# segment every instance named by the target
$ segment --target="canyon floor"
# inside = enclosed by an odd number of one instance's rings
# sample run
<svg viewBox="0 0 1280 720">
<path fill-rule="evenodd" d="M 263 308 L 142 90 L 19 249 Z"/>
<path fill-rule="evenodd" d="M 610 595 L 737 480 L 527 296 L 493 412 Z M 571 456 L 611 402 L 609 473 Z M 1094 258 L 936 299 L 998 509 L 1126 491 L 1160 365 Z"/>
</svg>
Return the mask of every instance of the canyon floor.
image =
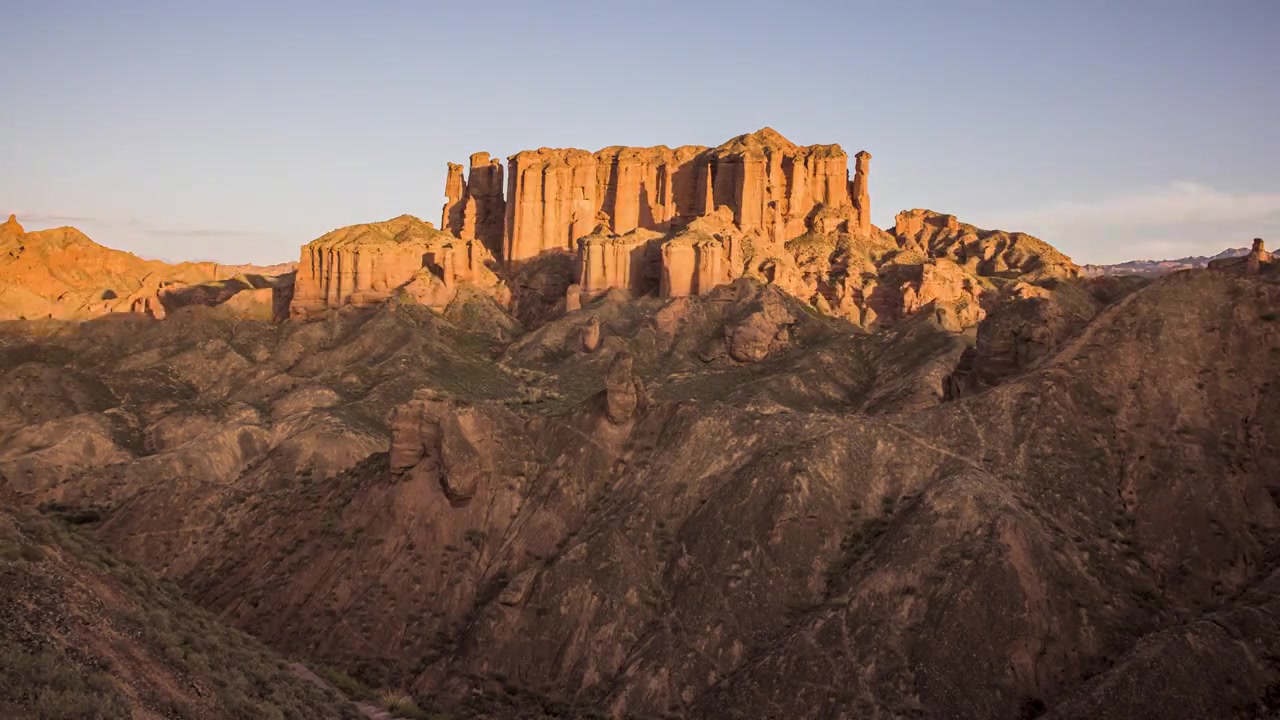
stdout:
<svg viewBox="0 0 1280 720">
<path fill-rule="evenodd" d="M 943 215 L 907 217 L 965 241 L 870 236 L 863 299 L 906 276 L 896 320 L 859 325 L 760 277 L 743 276 L 698 295 L 575 294 L 566 259 L 553 257 L 481 287 L 432 285 L 436 306 L 403 295 L 308 313 L 307 321 L 284 321 L 291 286 L 279 279 L 208 280 L 180 291 L 135 268 L 138 304 L 87 320 L 14 320 L 0 323 L 0 710 L 5 717 L 850 718 L 1280 718 L 1280 313 L 1280 271 L 1261 253 L 1159 278 L 1046 276 L 1042 259 L 1063 257 L 1028 236 L 981 235 Z M 988 270 L 973 249 L 997 245 L 1018 261 Z M 438 240 L 420 220 L 400 218 L 377 227 Z M 824 249 L 795 246 L 796 259 L 854 252 L 847 237 Z M 14 258 L 37 251 L 19 227 Z"/>
</svg>

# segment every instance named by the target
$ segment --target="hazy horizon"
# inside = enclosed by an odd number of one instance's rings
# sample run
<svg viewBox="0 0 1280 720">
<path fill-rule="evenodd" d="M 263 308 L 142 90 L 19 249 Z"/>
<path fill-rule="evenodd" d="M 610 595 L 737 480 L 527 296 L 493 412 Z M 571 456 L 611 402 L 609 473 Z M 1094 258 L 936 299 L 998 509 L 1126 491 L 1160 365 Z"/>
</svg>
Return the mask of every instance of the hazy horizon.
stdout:
<svg viewBox="0 0 1280 720">
<path fill-rule="evenodd" d="M 1271 76 L 1270 37 L 1280 26 L 1280 3 L 1255 0 L 1141 2 L 1107 3 L 920 2 L 894 5 L 811 2 L 780 9 L 768 3 L 648 4 L 644 13 L 600 3 L 490 4 L 483 8 L 382 3 L 366 8 L 312 4 L 226 2 L 216 7 L 174 7 L 164 3 L 19 2 L 6 13 L 6 50 L 15 61 L 0 69 L 0 89 L 12 109 L 0 119 L 0 214 L 16 213 L 28 230 L 73 224 L 101 244 L 168 260 L 271 263 L 297 260 L 298 247 L 333 228 L 408 214 L 439 223 L 446 164 L 483 150 L 502 158 L 526 148 L 716 144 L 769 125 L 797 144 L 832 143 L 872 153 L 871 194 L 874 224 L 889 228 L 898 211 L 924 206 L 985 228 L 1025 231 L 1049 241 L 1082 264 L 1208 255 L 1280 232 L 1280 95 Z"/>
</svg>

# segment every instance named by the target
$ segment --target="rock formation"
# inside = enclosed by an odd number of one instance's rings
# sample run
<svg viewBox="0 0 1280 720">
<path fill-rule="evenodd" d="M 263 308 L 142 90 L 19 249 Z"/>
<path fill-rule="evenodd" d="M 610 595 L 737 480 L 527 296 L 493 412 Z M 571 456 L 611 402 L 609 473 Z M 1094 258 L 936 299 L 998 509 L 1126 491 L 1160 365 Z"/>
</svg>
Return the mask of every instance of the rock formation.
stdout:
<svg viewBox="0 0 1280 720">
<path fill-rule="evenodd" d="M 1024 233 L 983 230 L 959 221 L 956 217 L 927 210 L 915 209 L 897 214 L 894 232 L 900 245 L 913 247 L 932 257 L 947 257 L 972 272 L 983 275 L 1013 272 L 1032 280 L 1047 278 L 1072 278 L 1081 276 L 1080 268 L 1057 249 L 1039 239 Z"/>
<path fill-rule="evenodd" d="M 109 314 L 134 314 L 161 319 L 174 310 L 194 304 L 210 306 L 222 305 L 239 293 L 248 292 L 222 311 L 271 319 L 273 294 L 288 295 L 293 277 L 291 264 L 264 267 L 249 265 L 228 266 L 210 262 L 169 263 L 142 259 L 132 254 L 99 245 L 75 228 L 67 227 L 27 232 L 12 214 L 0 227 L 0 319 L 37 319 L 82 320 Z"/>
<path fill-rule="evenodd" d="M 606 228 L 612 235 L 624 235 L 637 229 L 667 232 L 697 216 L 710 214 L 719 206 L 729 207 L 740 230 L 770 232 L 783 239 L 802 234 L 816 205 L 850 209 L 847 156 L 838 145 L 796 146 L 768 127 L 711 149 L 699 146 L 637 148 L 612 146 L 594 153 L 575 149 L 541 149 L 521 152 L 510 156 L 503 261 L 520 262 L 551 250 L 575 251 L 577 241 L 593 233 L 602 217 L 607 217 Z"/>
<path fill-rule="evenodd" d="M 438 484 L 450 503 L 465 503 L 489 477 L 488 462 L 475 445 L 484 431 L 484 418 L 470 409 L 434 400 L 428 392 L 396 408 L 391 420 L 390 470 L 394 477 L 417 478 Z"/>
<path fill-rule="evenodd" d="M 565 300 L 565 313 L 571 313 L 581 309 L 582 301 L 582 288 L 580 284 L 575 283 L 570 285 L 566 291 Z"/>
<path fill-rule="evenodd" d="M 442 211 L 441 227 L 446 231 L 460 237 L 463 227 L 463 220 L 464 200 L 466 196 L 466 183 L 463 173 L 462 165 L 450 162 L 447 166 L 447 174 L 445 187 L 446 201 Z"/>
<path fill-rule="evenodd" d="M 606 416 L 612 424 L 622 424 L 632 419 L 639 411 L 644 409 L 646 398 L 642 381 L 633 371 L 633 359 L 629 352 L 619 352 L 614 355 L 606 375 L 604 395 Z"/>
<path fill-rule="evenodd" d="M 463 180 L 461 164 L 448 163 L 445 193 L 447 198 L 442 215 L 442 229 L 460 239 L 469 240 L 478 239 L 494 258 L 500 255 L 505 217 L 505 200 L 503 194 L 503 169 L 500 161 L 489 157 L 488 153 L 476 152 L 470 158 L 470 166 L 468 178 Z"/>
<path fill-rule="evenodd" d="M 850 188 L 855 214 L 856 226 L 858 231 L 865 234 L 870 232 L 871 226 L 869 187 L 869 165 L 872 155 L 864 150 L 855 155 L 855 175 Z"/>
<path fill-rule="evenodd" d="M 1216 270 L 1225 270 L 1239 272 L 1248 275 L 1256 275 L 1263 272 L 1270 272 L 1276 267 L 1273 255 L 1265 249 L 1265 241 L 1261 238 L 1255 238 L 1249 251 L 1242 256 L 1232 257 L 1223 257 L 1209 261 L 1206 267 Z"/>
<path fill-rule="evenodd" d="M 598 317 L 593 316 L 581 329 L 580 346 L 583 351 L 589 353 L 593 352 L 600 346 L 601 338 L 601 324 Z"/>
<path fill-rule="evenodd" d="M 615 287 L 642 293 L 652 284 L 652 242 L 662 236 L 651 231 L 634 230 L 623 235 L 593 234 L 578 240 L 579 284 L 588 297 L 600 295 Z"/>
<path fill-rule="evenodd" d="M 402 287 L 415 302 L 442 309 L 455 297 L 459 283 L 471 285 L 489 294 L 501 303 L 505 290 L 503 283 L 485 264 L 492 258 L 479 240 L 463 240 L 442 232 L 414 217 L 406 215 L 385 222 L 353 226 L 333 231 L 303 247 L 290 313 L 292 318 L 303 319 L 324 311 L 350 305 L 360 307 L 381 303 Z"/>
<path fill-rule="evenodd" d="M 902 287 L 903 313 L 910 315 L 928 307 L 932 309 L 938 322 L 945 328 L 954 332 L 976 325 L 986 316 L 981 304 L 984 290 L 974 277 L 968 275 L 954 262 L 946 258 L 938 258 L 920 267 L 920 279 L 906 282 Z"/>
</svg>

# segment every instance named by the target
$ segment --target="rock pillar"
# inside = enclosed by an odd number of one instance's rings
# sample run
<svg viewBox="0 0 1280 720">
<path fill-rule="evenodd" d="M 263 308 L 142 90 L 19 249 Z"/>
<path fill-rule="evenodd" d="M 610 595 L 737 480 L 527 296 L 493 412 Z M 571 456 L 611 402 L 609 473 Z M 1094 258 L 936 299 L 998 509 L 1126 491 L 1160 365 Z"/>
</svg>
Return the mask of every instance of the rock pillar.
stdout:
<svg viewBox="0 0 1280 720">
<path fill-rule="evenodd" d="M 851 189 L 858 231 L 862 233 L 869 233 L 871 227 L 869 190 L 868 186 L 869 164 L 872 155 L 864 150 L 855 155 L 855 173 Z"/>
</svg>

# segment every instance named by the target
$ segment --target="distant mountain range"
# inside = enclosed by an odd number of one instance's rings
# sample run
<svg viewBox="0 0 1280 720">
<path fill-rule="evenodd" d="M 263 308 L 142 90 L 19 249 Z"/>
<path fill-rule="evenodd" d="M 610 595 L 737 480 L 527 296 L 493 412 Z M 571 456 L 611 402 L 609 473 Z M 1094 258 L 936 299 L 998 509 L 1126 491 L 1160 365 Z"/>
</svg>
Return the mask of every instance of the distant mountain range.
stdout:
<svg viewBox="0 0 1280 720">
<path fill-rule="evenodd" d="M 1249 247 L 1227 249 L 1213 256 L 1192 256 L 1171 260 L 1134 260 L 1112 265 L 1082 265 L 1083 275 L 1090 277 L 1118 275 L 1134 275 L 1146 277 L 1157 277 L 1180 270 L 1206 267 L 1212 260 L 1240 257 L 1249 253 Z"/>
</svg>

